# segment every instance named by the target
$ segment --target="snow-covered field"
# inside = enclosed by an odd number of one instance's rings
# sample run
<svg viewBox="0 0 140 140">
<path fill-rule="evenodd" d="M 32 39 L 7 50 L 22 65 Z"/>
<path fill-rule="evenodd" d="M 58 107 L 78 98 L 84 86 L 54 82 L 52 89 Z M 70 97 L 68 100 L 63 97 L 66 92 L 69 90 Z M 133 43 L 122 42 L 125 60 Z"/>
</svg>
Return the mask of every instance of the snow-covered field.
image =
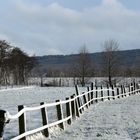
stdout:
<svg viewBox="0 0 140 140">
<path fill-rule="evenodd" d="M 91 140 L 113 140 L 111 139 L 120 140 L 140 140 L 140 95 L 131 96 L 126 98 L 113 100 L 99 103 L 93 105 L 81 115 L 80 119 L 75 120 L 72 125 L 67 127 L 65 131 L 52 131 L 49 139 L 54 140 L 86 140 L 84 139 Z M 12 114 L 17 114 L 17 105 L 35 106 L 39 105 L 40 102 L 44 101 L 48 103 L 53 102 L 58 99 L 62 99 L 63 100 L 73 94 L 75 94 L 75 90 L 74 87 L 37 87 L 31 86 L 33 87 L 18 88 L 14 89 L 2 90 L 0 92 L 0 109 L 8 110 Z M 40 112 L 31 112 L 33 113 L 27 114 L 27 118 L 28 130 L 41 126 Z M 18 121 L 12 121 L 6 125 L 4 138 L 7 140 L 16 135 L 18 135 Z M 50 115 L 53 119 L 54 114 L 51 111 L 55 109 L 53 107 L 50 111 Z M 80 92 L 85 91 L 85 88 L 80 88 Z"/>
<path fill-rule="evenodd" d="M 58 134 L 51 137 L 50 140 L 101 140 L 140 140 L 140 95 L 134 95 L 136 96 L 131 96 L 126 98 L 113 100 L 111 101 L 101 102 L 98 104 L 91 106 L 89 110 L 88 110 L 77 120 L 70 126 L 66 128 L 66 130 L 61 132 L 61 134 Z"/>
<path fill-rule="evenodd" d="M 41 103 L 39 102 L 47 102 L 45 103 L 55 102 L 55 100 L 62 99 L 60 100 L 65 100 L 65 98 L 70 96 L 71 95 L 75 94 L 75 88 L 73 87 L 40 87 L 33 86 L 29 87 L 25 87 L 4 89 L 0 90 L 0 109 L 2 109 L 11 112 L 9 113 L 13 115 L 16 114 L 18 111 L 18 105 L 23 105 L 31 107 L 36 106 L 37 106 Z M 27 121 L 28 127 L 27 125 L 27 130 L 30 130 L 37 127 L 42 125 L 41 122 L 41 112 L 39 111 L 33 111 L 35 112 L 31 112 L 27 113 Z M 5 133 L 4 137 L 8 140 L 11 137 L 18 135 L 18 120 L 14 121 L 11 121 L 10 124 L 7 124 L 5 129 Z M 49 111 L 50 118 L 57 119 L 52 117 L 57 115 L 53 113 L 55 108 L 49 108 L 50 113 Z M 85 88 L 80 88 L 81 92 L 86 90 L 85 89 Z"/>
</svg>

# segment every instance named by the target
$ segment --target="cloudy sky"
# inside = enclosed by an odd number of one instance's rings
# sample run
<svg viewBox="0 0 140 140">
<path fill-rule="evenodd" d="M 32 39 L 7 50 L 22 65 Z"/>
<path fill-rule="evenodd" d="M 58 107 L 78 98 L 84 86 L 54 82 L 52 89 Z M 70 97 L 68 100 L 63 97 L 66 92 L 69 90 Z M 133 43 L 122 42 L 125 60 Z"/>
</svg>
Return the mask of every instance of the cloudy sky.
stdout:
<svg viewBox="0 0 140 140">
<path fill-rule="evenodd" d="M 0 4 L 0 40 L 4 39 L 8 41 L 11 45 L 19 47 L 25 51 L 29 54 L 42 55 L 67 54 L 78 53 L 80 47 L 85 44 L 89 51 L 90 52 L 97 52 L 102 51 L 102 44 L 105 40 L 112 39 L 117 40 L 120 44 L 120 49 L 126 50 L 127 49 L 135 49 L 140 48 L 140 0 L 3 0 Z"/>
</svg>

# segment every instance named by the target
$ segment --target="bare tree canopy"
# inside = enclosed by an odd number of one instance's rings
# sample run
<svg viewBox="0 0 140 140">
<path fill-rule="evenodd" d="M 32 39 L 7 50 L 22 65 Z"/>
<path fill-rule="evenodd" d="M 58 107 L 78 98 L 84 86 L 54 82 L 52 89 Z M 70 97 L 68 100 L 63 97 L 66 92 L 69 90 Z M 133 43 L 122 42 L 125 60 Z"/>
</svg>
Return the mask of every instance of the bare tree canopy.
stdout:
<svg viewBox="0 0 140 140">
<path fill-rule="evenodd" d="M 75 61 L 74 70 L 74 76 L 78 77 L 80 82 L 82 86 L 86 86 L 85 85 L 89 78 L 87 77 L 90 76 L 91 68 L 91 59 L 87 49 L 85 45 L 81 47 L 79 53 L 77 60 Z"/>
<path fill-rule="evenodd" d="M 112 39 L 105 41 L 103 45 L 104 49 L 102 54 L 103 70 L 103 71 L 106 77 L 107 75 L 108 79 L 108 82 L 110 86 L 113 84 L 112 77 L 114 77 L 117 72 L 117 68 L 118 68 L 117 64 L 119 63 L 119 57 L 117 53 L 115 52 L 119 51 L 119 43 L 116 41 Z"/>
</svg>

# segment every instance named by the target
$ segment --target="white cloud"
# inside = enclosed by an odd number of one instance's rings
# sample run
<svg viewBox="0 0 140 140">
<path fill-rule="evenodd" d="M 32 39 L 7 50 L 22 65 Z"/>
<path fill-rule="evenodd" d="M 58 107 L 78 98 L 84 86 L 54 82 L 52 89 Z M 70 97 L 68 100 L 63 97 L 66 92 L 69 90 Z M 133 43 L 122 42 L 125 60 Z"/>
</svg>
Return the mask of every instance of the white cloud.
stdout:
<svg viewBox="0 0 140 140">
<path fill-rule="evenodd" d="M 121 3 L 120 3 L 116 0 L 103 0 L 102 3 L 103 6 L 111 8 L 119 8 L 117 7 L 122 8 L 123 7 Z"/>
<path fill-rule="evenodd" d="M 67 8 L 57 3 L 53 3 L 49 5 L 45 6 L 37 4 L 29 3 L 22 0 L 13 0 L 11 4 L 11 11 L 5 12 L 5 17 L 2 25 L 0 25 L 1 34 L 7 38 L 12 42 L 20 46 L 25 50 L 30 53 L 34 53 L 38 55 L 53 54 L 63 54 L 77 53 L 79 49 L 85 42 L 90 52 L 101 51 L 101 43 L 105 40 L 109 38 L 115 39 L 119 41 L 122 49 L 127 49 L 138 48 L 140 44 L 139 36 L 140 34 L 140 15 L 139 11 L 134 11 L 130 10 L 125 7 L 117 0 L 103 0 L 99 6 L 94 7 L 86 8 L 81 11 L 76 10 Z"/>
</svg>

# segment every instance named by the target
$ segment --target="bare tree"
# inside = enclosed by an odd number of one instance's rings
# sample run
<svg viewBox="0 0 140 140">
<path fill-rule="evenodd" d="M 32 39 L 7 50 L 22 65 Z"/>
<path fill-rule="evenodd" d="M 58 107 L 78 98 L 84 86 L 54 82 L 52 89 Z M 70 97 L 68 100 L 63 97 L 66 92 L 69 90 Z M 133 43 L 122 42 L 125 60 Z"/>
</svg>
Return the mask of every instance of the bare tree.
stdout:
<svg viewBox="0 0 140 140">
<path fill-rule="evenodd" d="M 104 49 L 103 53 L 102 54 L 102 58 L 103 66 L 102 66 L 104 74 L 108 77 L 108 81 L 107 82 L 109 83 L 110 87 L 113 83 L 112 77 L 116 76 L 117 69 L 119 61 L 119 57 L 117 51 L 119 51 L 119 43 L 116 41 L 112 39 L 105 41 L 103 45 Z M 114 83 L 116 80 L 115 78 Z"/>
<path fill-rule="evenodd" d="M 76 62 L 74 73 L 75 71 L 74 76 L 78 75 L 76 76 L 79 77 L 79 80 L 82 86 L 86 86 L 85 85 L 89 78 L 88 77 L 90 76 L 91 64 L 90 56 L 87 49 L 85 45 L 81 47 L 79 53 L 79 54 Z"/>
<path fill-rule="evenodd" d="M 136 62 L 132 68 L 133 70 L 133 75 L 136 76 L 140 76 L 140 56 L 139 56 L 137 57 L 136 58 Z"/>
<path fill-rule="evenodd" d="M 0 84 L 7 84 L 7 81 L 8 77 L 7 79 L 8 74 L 6 73 L 10 73 L 7 71 L 9 70 L 8 67 L 8 62 L 10 50 L 10 46 L 9 43 L 4 40 L 0 40 Z"/>
</svg>

